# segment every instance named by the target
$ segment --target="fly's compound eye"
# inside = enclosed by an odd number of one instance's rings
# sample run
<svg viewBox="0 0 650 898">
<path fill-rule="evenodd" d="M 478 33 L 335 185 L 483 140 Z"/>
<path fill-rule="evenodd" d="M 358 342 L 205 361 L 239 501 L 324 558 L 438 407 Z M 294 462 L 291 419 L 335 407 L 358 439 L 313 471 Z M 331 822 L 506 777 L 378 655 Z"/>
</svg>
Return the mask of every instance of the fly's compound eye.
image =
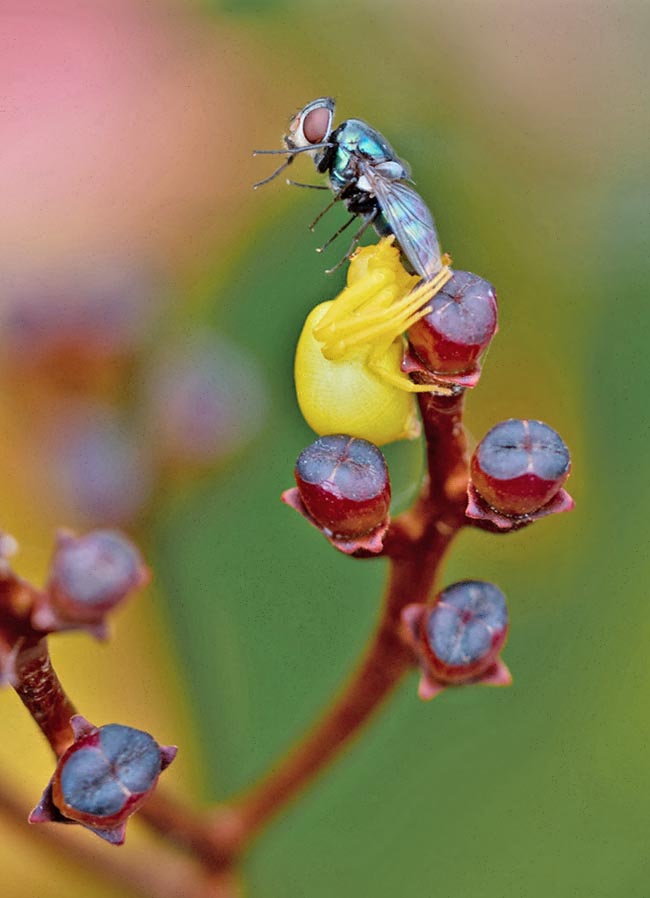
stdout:
<svg viewBox="0 0 650 898">
<path fill-rule="evenodd" d="M 308 142 L 313 144 L 323 142 L 329 132 L 332 115 L 327 108 L 321 107 L 315 109 L 308 113 L 302 124 L 304 136 Z"/>
<path fill-rule="evenodd" d="M 293 144 L 298 147 L 305 147 L 322 143 L 327 139 L 331 129 L 334 110 L 334 103 L 329 97 L 314 101 L 307 106 L 295 116 L 290 125 L 290 135 Z"/>
</svg>

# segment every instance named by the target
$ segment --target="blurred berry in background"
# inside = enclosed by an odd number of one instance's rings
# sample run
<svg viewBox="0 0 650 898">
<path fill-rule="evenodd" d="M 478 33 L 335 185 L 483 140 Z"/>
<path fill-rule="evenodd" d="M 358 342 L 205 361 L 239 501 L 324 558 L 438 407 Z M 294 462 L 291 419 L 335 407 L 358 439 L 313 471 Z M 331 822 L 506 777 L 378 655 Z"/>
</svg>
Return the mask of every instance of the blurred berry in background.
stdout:
<svg viewBox="0 0 650 898">
<path fill-rule="evenodd" d="M 268 398 L 262 371 L 255 359 L 232 341 L 205 329 L 175 340 L 156 355 L 147 372 L 144 414 L 153 453 L 161 462 L 176 466 L 189 465 L 208 466 L 226 458 L 245 446 L 259 432 L 266 422 Z"/>
</svg>

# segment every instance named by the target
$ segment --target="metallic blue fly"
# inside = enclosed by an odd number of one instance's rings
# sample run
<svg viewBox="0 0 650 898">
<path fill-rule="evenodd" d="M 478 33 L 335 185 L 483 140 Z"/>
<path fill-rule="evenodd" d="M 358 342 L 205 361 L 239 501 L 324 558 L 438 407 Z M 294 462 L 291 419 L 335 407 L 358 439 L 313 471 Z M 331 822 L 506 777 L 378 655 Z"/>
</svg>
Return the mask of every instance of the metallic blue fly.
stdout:
<svg viewBox="0 0 650 898">
<path fill-rule="evenodd" d="M 431 214 L 422 198 L 407 182 L 411 180 L 409 165 L 399 158 L 383 136 L 360 119 L 348 119 L 332 130 L 335 105 L 333 98 L 326 97 L 313 100 L 291 119 L 288 133 L 283 137 L 286 149 L 257 151 L 253 154 L 284 154 L 288 158 L 275 172 L 254 186 L 260 186 L 272 180 L 292 163 L 297 154 L 310 153 L 318 172 L 327 173 L 334 198 L 311 225 L 311 230 L 324 214 L 341 200 L 353 216 L 317 251 L 322 251 L 359 217 L 363 222 L 345 256 L 333 271 L 349 258 L 367 228 L 372 225 L 380 236 L 394 235 L 404 255 L 416 273 L 426 280 L 432 279 L 441 272 L 443 265 L 437 233 Z M 322 190 L 328 187 L 287 181 L 296 186 Z"/>
</svg>

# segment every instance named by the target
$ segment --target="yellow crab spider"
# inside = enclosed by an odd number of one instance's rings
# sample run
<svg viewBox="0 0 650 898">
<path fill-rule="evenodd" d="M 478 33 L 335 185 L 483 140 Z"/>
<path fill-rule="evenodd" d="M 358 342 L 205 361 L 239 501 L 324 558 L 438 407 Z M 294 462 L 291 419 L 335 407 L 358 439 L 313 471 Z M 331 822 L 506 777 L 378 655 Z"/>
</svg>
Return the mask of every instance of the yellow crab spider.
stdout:
<svg viewBox="0 0 650 898">
<path fill-rule="evenodd" d="M 403 269 L 393 237 L 387 237 L 376 245 L 362 248 L 351 258 L 346 287 L 335 300 L 319 304 L 309 315 L 298 343 L 295 368 L 296 389 L 301 410 L 308 423 L 319 434 L 341 432 L 367 439 L 379 445 L 395 440 L 417 436 L 420 430 L 413 393 L 434 392 L 447 396 L 452 392 L 444 387 L 414 384 L 400 369 L 404 348 L 403 332 L 432 309 L 427 304 L 452 276 L 446 265 L 436 278 L 423 282 Z"/>
</svg>

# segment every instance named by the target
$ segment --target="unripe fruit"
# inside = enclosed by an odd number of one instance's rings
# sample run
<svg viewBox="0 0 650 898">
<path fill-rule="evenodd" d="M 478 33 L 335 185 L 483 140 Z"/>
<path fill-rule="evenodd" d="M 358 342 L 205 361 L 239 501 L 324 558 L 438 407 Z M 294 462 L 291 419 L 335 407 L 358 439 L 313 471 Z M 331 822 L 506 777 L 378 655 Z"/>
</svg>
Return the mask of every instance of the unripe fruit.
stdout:
<svg viewBox="0 0 650 898">
<path fill-rule="evenodd" d="M 301 500 L 314 521 L 330 535 L 338 537 L 357 537 L 371 532 L 385 521 L 389 511 L 391 492 L 387 466 L 381 451 L 371 442 L 341 434 L 321 437 L 304 450 L 298 458 L 294 473 Z"/>
<path fill-rule="evenodd" d="M 76 739 L 60 758 L 55 771 L 38 805 L 29 817 L 30 823 L 56 822 L 79 823 L 113 844 L 123 844 L 127 820 L 142 804 L 155 788 L 160 774 L 173 760 L 176 754 L 175 746 L 161 746 L 146 732 L 119 724 L 110 724 L 97 728 L 79 715 L 75 715 L 70 722 Z"/>
<path fill-rule="evenodd" d="M 478 445 L 471 462 L 471 479 L 477 491 L 485 502 L 501 514 L 512 516 L 532 514 L 547 504 L 559 491 L 569 475 L 571 462 L 569 452 L 559 434 L 543 422 L 531 420 L 508 419 L 492 428 Z"/>
<path fill-rule="evenodd" d="M 149 579 L 149 573 L 136 547 L 124 536 L 118 532 L 110 530 L 94 530 L 80 538 L 65 532 L 61 534 L 53 557 L 48 588 L 53 608 L 64 618 L 78 623 L 100 621 L 105 613 L 123 601 L 130 593 L 144 585 Z"/>
<path fill-rule="evenodd" d="M 461 683 L 481 677 L 496 661 L 499 653 L 505 642 L 508 629 L 508 614 L 504 595 L 498 587 L 486 581 L 468 580 L 451 585 L 438 594 L 432 608 L 421 617 L 421 642 L 427 661 L 435 678 L 446 683 Z"/>
<path fill-rule="evenodd" d="M 430 302 L 433 310 L 409 328 L 407 336 L 412 350 L 421 362 L 432 372 L 444 374 L 460 374 L 472 369 L 496 332 L 497 328 L 497 302 L 495 290 L 489 282 L 473 274 L 463 271 L 454 271 L 452 277 Z"/>
</svg>

